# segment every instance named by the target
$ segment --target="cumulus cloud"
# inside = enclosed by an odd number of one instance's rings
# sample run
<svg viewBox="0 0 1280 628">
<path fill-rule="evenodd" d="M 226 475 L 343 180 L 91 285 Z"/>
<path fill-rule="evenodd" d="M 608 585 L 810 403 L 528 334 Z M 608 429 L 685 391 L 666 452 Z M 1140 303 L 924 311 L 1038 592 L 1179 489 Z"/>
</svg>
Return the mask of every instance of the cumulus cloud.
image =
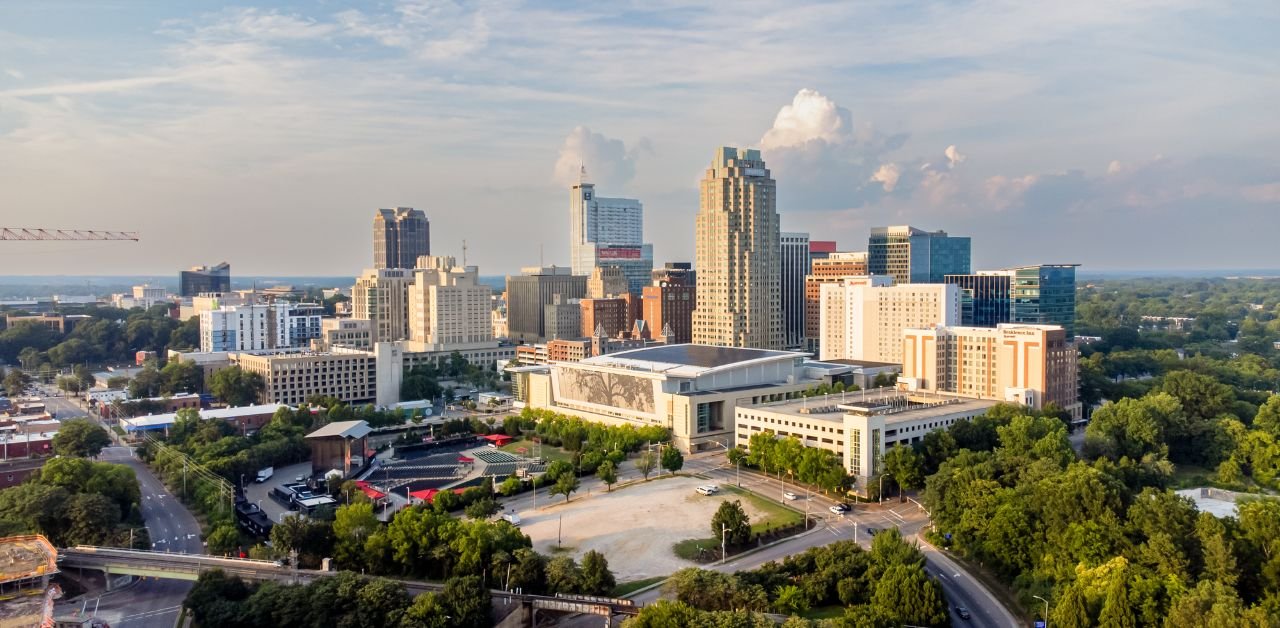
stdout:
<svg viewBox="0 0 1280 628">
<path fill-rule="evenodd" d="M 588 180 L 603 188 L 615 188 L 623 186 L 634 178 L 639 153 L 651 150 L 648 141 L 642 139 L 629 149 L 622 140 L 610 138 L 602 134 L 593 132 L 588 127 L 578 126 L 567 135 L 560 148 L 553 172 L 553 181 L 559 185 L 568 186 L 578 182 L 581 170 L 585 167 Z"/>
<path fill-rule="evenodd" d="M 881 183 L 884 192 L 893 192 L 901 176 L 900 167 L 894 163 L 887 163 L 881 165 L 872 175 L 869 181 Z"/>
<path fill-rule="evenodd" d="M 768 150 L 801 146 L 814 140 L 831 144 L 841 144 L 853 140 L 852 116 L 849 110 L 840 106 L 816 90 L 802 88 L 795 96 L 791 104 L 783 106 L 776 116 L 773 125 L 764 135 L 760 142 L 761 149 Z"/>
<path fill-rule="evenodd" d="M 953 168 L 966 159 L 966 155 L 960 153 L 955 145 L 949 145 L 944 151 L 944 156 L 948 159 L 948 168 Z"/>
</svg>

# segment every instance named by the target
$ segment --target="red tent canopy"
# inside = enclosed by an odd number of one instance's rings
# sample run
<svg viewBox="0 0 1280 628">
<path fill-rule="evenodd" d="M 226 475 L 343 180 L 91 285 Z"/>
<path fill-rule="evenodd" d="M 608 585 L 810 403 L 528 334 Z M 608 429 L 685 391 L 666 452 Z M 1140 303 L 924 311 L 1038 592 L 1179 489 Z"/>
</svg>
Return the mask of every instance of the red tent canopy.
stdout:
<svg viewBox="0 0 1280 628">
<path fill-rule="evenodd" d="M 514 440 L 513 437 L 503 434 L 490 434 L 482 437 L 499 447 L 504 446 L 510 443 Z"/>
<path fill-rule="evenodd" d="M 372 500 L 378 500 L 386 497 L 385 493 L 377 489 L 367 482 L 365 481 L 356 481 L 354 484 Z"/>
<path fill-rule="evenodd" d="M 470 464 L 476 461 L 472 458 L 464 455 L 460 455 L 457 460 L 457 462 Z"/>
<path fill-rule="evenodd" d="M 409 495 L 413 498 L 418 499 L 427 503 L 431 503 L 435 495 L 440 492 L 440 489 L 431 488 L 422 490 L 409 492 Z M 451 489 L 456 494 L 462 495 L 463 489 Z"/>
</svg>

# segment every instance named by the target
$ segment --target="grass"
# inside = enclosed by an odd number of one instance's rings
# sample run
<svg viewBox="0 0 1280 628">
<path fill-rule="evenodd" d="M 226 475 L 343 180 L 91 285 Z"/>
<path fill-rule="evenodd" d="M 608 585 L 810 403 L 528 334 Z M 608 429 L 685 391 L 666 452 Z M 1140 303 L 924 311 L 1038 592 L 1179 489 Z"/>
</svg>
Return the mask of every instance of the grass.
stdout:
<svg viewBox="0 0 1280 628">
<path fill-rule="evenodd" d="M 516 455 L 523 455 L 532 457 L 535 445 L 532 441 L 525 439 L 520 439 L 498 449 Z M 540 454 L 549 462 L 562 461 L 572 462 L 572 455 L 560 448 L 542 444 L 540 447 Z M 521 454 L 516 450 L 520 448 L 526 448 L 526 454 Z"/>
<path fill-rule="evenodd" d="M 800 615 L 807 619 L 834 619 L 843 618 L 845 611 L 845 607 L 838 605 L 830 605 L 812 608 Z"/>
<path fill-rule="evenodd" d="M 701 539 L 688 539 L 678 542 L 673 545 L 673 551 L 677 557 L 687 560 L 693 561 L 697 561 L 704 552 L 717 551 L 720 549 L 720 540 L 717 538 L 705 538 Z"/>
<path fill-rule="evenodd" d="M 554 554 L 569 553 L 573 553 L 576 549 L 576 547 L 570 546 L 566 546 L 556 545 L 551 548 L 551 553 Z"/>
<path fill-rule="evenodd" d="M 666 579 L 666 576 L 657 576 L 628 582 L 620 583 L 611 590 L 610 596 L 616 598 L 623 598 L 636 591 Z"/>
<path fill-rule="evenodd" d="M 721 489 L 741 497 L 757 509 L 766 513 L 763 518 L 752 521 L 752 533 L 759 533 L 772 529 L 799 524 L 803 521 L 804 517 L 803 513 L 784 505 L 762 497 L 749 491 L 733 486 L 722 486 Z"/>
</svg>

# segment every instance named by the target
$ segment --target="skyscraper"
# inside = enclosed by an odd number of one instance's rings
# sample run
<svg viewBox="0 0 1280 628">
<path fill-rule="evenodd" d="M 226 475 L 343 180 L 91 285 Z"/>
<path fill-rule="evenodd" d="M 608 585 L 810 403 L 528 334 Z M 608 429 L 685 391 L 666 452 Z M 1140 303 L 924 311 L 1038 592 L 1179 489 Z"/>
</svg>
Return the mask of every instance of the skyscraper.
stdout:
<svg viewBox="0 0 1280 628">
<path fill-rule="evenodd" d="M 805 292 L 805 277 L 810 273 L 811 255 L 809 233 L 783 232 L 780 237 L 781 273 L 780 284 L 784 339 L 784 348 L 798 350 L 803 348 L 806 323 Z"/>
<path fill-rule="evenodd" d="M 649 283 L 649 274 L 652 270 L 652 245 L 643 243 L 643 207 L 640 201 L 633 199 L 599 197 L 595 195 L 594 184 L 586 182 L 585 169 L 579 182 L 571 187 L 570 220 L 570 249 L 571 268 L 574 275 L 590 276 L 595 268 L 613 266 L 620 268 L 627 279 L 629 292 L 638 295 L 643 287 Z"/>
<path fill-rule="evenodd" d="M 548 333 L 546 317 L 546 306 L 554 303 L 557 294 L 563 304 L 572 299 L 580 299 L 585 295 L 587 277 L 571 274 L 570 268 L 553 267 L 531 267 L 522 269 L 523 274 L 518 276 L 508 276 L 506 283 L 507 305 L 507 334 L 510 339 L 523 342 L 544 342 L 552 336 Z M 580 325 L 580 321 L 574 323 L 575 327 Z"/>
<path fill-rule="evenodd" d="M 429 222 L 423 211 L 405 207 L 399 207 L 395 209 L 379 209 L 373 220 L 374 269 L 396 268 L 413 269 L 419 257 L 430 255 Z"/>
<path fill-rule="evenodd" d="M 960 290 L 957 286 L 944 284 L 914 284 L 892 285 L 888 276 L 847 277 L 837 284 L 822 284 L 821 289 L 821 360 L 844 359 L 900 364 L 903 358 L 903 329 L 957 324 L 960 317 Z"/>
<path fill-rule="evenodd" d="M 226 261 L 214 266 L 199 266 L 180 272 L 179 281 L 179 297 L 193 297 L 205 293 L 222 293 L 231 291 L 230 266 Z"/>
<path fill-rule="evenodd" d="M 427 351 L 453 351 L 495 346 L 492 330 L 491 313 L 492 287 L 478 282 L 478 268 L 474 266 L 460 267 L 454 257 L 426 256 L 419 260 L 418 266 L 414 271 L 414 282 L 409 288 L 409 338 Z"/>
<path fill-rule="evenodd" d="M 409 335 L 409 290 L 414 280 L 414 271 L 410 268 L 385 268 L 381 269 L 366 269 L 363 275 L 358 278 L 352 289 L 352 302 L 353 318 L 371 320 L 371 342 L 391 342 L 408 339 Z"/>
<path fill-rule="evenodd" d="M 821 330 L 821 286 L 825 283 L 838 283 L 846 277 L 867 275 L 867 252 L 825 252 L 822 258 L 811 258 L 809 275 L 805 277 L 805 335 L 807 343 L 806 351 L 818 353 Z"/>
<path fill-rule="evenodd" d="M 1042 324 L 1063 326 L 1067 341 L 1074 340 L 1075 302 L 1075 264 L 1044 264 L 1018 267 L 994 271 L 980 271 L 976 274 L 948 275 L 944 280 L 962 288 L 962 324 L 983 327 L 992 327 L 1004 323 Z"/>
<path fill-rule="evenodd" d="M 781 307 L 781 274 L 779 217 L 776 210 L 775 184 L 758 150 L 721 147 L 701 182 L 700 209 L 696 218 L 697 305 L 693 315 L 693 343 L 780 350 L 784 343 Z"/>
<path fill-rule="evenodd" d="M 949 236 L 945 231 L 928 232 L 909 226 L 891 226 L 872 228 L 868 249 L 868 271 L 874 275 L 891 275 L 897 284 L 910 283 L 942 283 L 947 274 L 970 274 L 970 237 Z"/>
</svg>

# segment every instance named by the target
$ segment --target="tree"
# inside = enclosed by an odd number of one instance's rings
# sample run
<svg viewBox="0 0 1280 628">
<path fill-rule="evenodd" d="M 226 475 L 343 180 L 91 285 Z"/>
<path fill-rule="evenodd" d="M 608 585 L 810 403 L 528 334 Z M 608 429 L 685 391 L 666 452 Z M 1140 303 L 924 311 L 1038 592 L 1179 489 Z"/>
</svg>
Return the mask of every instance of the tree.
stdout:
<svg viewBox="0 0 1280 628">
<path fill-rule="evenodd" d="M 4 388 L 10 397 L 17 397 L 21 396 L 30 382 L 30 377 L 23 371 L 15 368 L 8 371 L 3 380 Z"/>
<path fill-rule="evenodd" d="M 922 568 L 899 564 L 888 568 L 876 584 L 872 604 L 880 610 L 906 624 L 929 626 L 944 625 L 947 621 L 947 607 L 939 584 L 926 576 Z"/>
<path fill-rule="evenodd" d="M 209 389 L 211 393 L 229 405 L 234 406 L 242 406 L 257 402 L 265 388 L 265 381 L 260 374 L 244 371 L 238 366 L 231 366 L 215 372 L 210 378 Z"/>
<path fill-rule="evenodd" d="M 1087 610 L 1086 602 L 1078 586 L 1073 584 L 1066 587 L 1060 596 L 1051 614 L 1051 624 L 1056 627 L 1063 628 L 1088 628 L 1094 624 Z"/>
<path fill-rule="evenodd" d="M 726 458 L 729 464 L 733 465 L 737 465 L 743 462 L 747 462 L 748 455 L 746 451 L 738 447 L 729 449 L 726 453 Z"/>
<path fill-rule="evenodd" d="M 714 535 L 718 538 L 724 535 L 724 542 L 729 546 L 741 546 L 750 541 L 751 529 L 749 517 L 738 500 L 722 502 L 711 520 L 711 527 Z"/>
<path fill-rule="evenodd" d="M 683 456 L 679 450 L 673 446 L 664 447 L 661 454 L 661 466 L 673 474 L 678 471 L 683 467 Z"/>
<path fill-rule="evenodd" d="M 785 585 L 779 587 L 776 591 L 774 605 L 776 611 L 783 614 L 790 615 L 798 615 L 807 611 L 810 605 L 803 591 L 797 585 Z"/>
<path fill-rule="evenodd" d="M 903 489 L 919 488 L 922 484 L 924 475 L 923 460 L 912 447 L 904 445 L 890 447 L 883 457 L 883 461 L 885 473 L 890 476 L 899 487 L 900 500 L 905 502 L 905 496 L 902 492 Z"/>
<path fill-rule="evenodd" d="M 618 479 L 616 468 L 613 462 L 605 460 L 597 469 L 596 475 L 602 482 L 606 484 L 607 490 L 611 492 L 611 488 L 612 484 L 616 483 Z"/>
<path fill-rule="evenodd" d="M 449 614 L 450 609 L 446 608 L 437 593 L 427 592 L 415 597 L 413 603 L 402 613 L 399 627 L 404 628 L 448 628 L 453 625 Z"/>
<path fill-rule="evenodd" d="M 1134 614 L 1134 610 L 1130 603 L 1129 590 L 1125 571 L 1116 574 L 1107 589 L 1099 620 L 1099 624 L 1108 628 L 1136 628 L 1137 620 Z"/>
<path fill-rule="evenodd" d="M 235 552 L 240 543 L 239 533 L 233 524 L 224 524 L 218 526 L 211 532 L 206 540 L 209 552 L 214 555 L 229 555 Z"/>
<path fill-rule="evenodd" d="M 497 513 L 499 508 L 496 502 L 490 497 L 485 497 L 468 504 L 464 509 L 464 513 L 469 517 L 473 519 L 482 520 L 487 519 Z"/>
<path fill-rule="evenodd" d="M 1253 420 L 1252 427 L 1258 429 L 1265 431 L 1275 437 L 1280 438 L 1280 395 L 1272 395 L 1267 400 L 1259 409 Z"/>
<path fill-rule="evenodd" d="M 649 628 L 696 627 L 704 625 L 701 619 L 701 613 L 696 609 L 682 602 L 661 599 L 653 603 L 644 606 L 636 616 L 624 622 L 624 628 Z"/>
<path fill-rule="evenodd" d="M 546 582 L 549 593 L 574 593 L 581 591 L 581 572 L 576 562 L 571 556 L 561 555 L 551 559 L 545 569 Z"/>
<path fill-rule="evenodd" d="M 483 584 L 479 576 L 464 576 L 447 580 L 444 588 L 439 595 L 441 604 L 447 609 L 451 626 L 462 628 L 487 628 L 492 625 L 490 591 Z"/>
<path fill-rule="evenodd" d="M 639 457 L 636 463 L 636 467 L 642 474 L 646 482 L 648 477 L 656 467 L 657 461 L 655 457 L 651 451 L 644 451 Z"/>
<path fill-rule="evenodd" d="M 105 429 L 87 419 L 74 419 L 63 422 L 52 441 L 54 452 L 63 456 L 88 457 L 97 456 L 103 448 L 110 444 L 110 438 Z"/>
<path fill-rule="evenodd" d="M 332 529 L 335 540 L 334 557 L 339 565 L 349 569 L 361 568 L 365 563 L 364 546 L 368 538 L 381 529 L 381 524 L 374 513 L 372 502 L 364 501 L 341 506 L 336 510 Z"/>
<path fill-rule="evenodd" d="M 579 487 L 579 479 L 572 473 L 564 473 L 557 479 L 555 483 L 549 491 L 553 495 L 560 494 L 564 495 L 566 499 L 566 504 L 570 499 L 571 493 L 576 491 Z"/>
<path fill-rule="evenodd" d="M 615 577 L 609 569 L 607 560 L 602 553 L 595 550 L 590 550 L 583 557 L 580 572 L 580 579 L 581 593 L 591 595 L 608 596 L 616 584 Z"/>
</svg>

